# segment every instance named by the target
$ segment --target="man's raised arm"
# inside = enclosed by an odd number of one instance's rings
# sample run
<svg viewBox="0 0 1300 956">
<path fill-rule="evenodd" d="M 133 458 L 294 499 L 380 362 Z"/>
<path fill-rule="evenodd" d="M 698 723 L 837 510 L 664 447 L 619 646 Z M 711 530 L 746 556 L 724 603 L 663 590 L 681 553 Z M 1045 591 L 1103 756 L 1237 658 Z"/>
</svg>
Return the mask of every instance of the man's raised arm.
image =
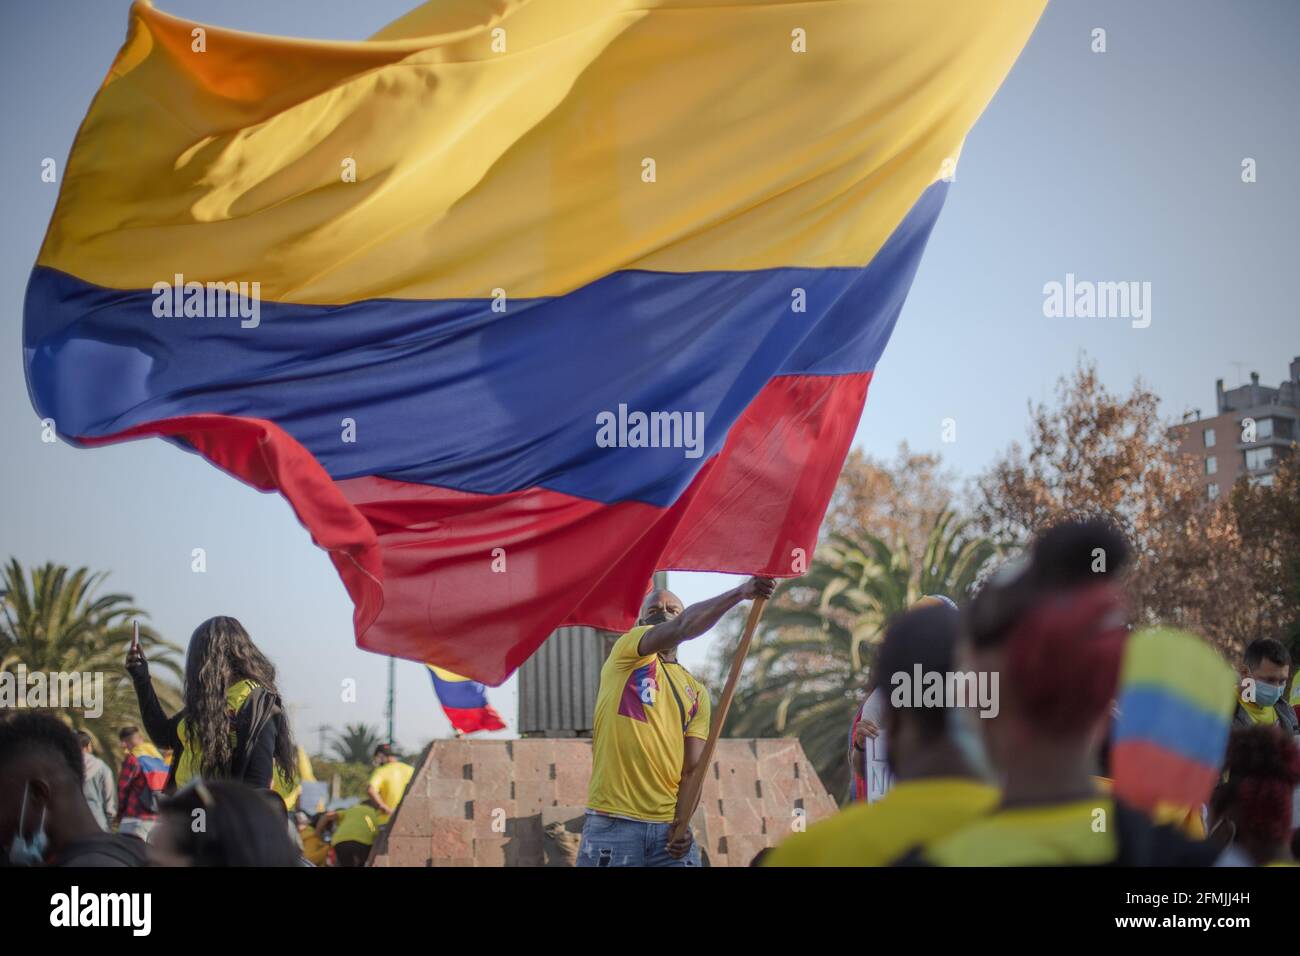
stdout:
<svg viewBox="0 0 1300 956">
<path fill-rule="evenodd" d="M 638 654 L 646 656 L 666 650 L 705 633 L 713 627 L 727 611 L 742 601 L 758 597 L 770 598 L 775 588 L 775 579 L 753 577 L 740 586 L 711 599 L 699 602 L 686 608 L 678 615 L 662 623 L 657 624 L 643 634 L 638 643 Z"/>
</svg>

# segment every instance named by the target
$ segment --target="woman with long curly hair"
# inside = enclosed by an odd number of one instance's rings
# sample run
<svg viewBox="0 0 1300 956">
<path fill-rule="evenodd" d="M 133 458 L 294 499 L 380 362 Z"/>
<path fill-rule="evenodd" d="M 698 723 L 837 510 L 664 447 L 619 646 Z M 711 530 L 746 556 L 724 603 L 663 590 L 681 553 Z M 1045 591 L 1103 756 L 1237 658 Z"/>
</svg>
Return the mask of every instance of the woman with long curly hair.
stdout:
<svg viewBox="0 0 1300 956">
<path fill-rule="evenodd" d="M 187 650 L 183 710 L 167 717 L 153 689 L 143 651 L 134 644 L 125 664 L 133 680 L 145 728 L 156 745 L 175 750 L 166 789 L 168 793 L 197 779 L 238 781 L 262 789 L 270 789 L 277 774 L 290 782 L 298 777 L 296 751 L 277 688 L 275 668 L 236 619 L 222 616 L 206 620 L 194 631 Z"/>
</svg>

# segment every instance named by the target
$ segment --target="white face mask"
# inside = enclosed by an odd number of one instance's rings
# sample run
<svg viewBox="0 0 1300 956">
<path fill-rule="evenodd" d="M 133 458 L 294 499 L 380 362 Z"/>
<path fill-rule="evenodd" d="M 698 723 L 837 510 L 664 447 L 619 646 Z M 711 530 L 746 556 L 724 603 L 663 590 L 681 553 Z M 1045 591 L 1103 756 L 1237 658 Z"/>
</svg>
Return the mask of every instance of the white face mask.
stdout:
<svg viewBox="0 0 1300 956">
<path fill-rule="evenodd" d="M 947 710 L 947 731 L 949 738 L 966 760 L 972 771 L 978 776 L 990 782 L 995 779 L 995 771 L 984 742 L 982 730 L 979 725 L 977 717 L 967 708 L 954 707 Z"/>
<path fill-rule="evenodd" d="M 49 842 L 44 826 L 45 822 L 45 807 L 42 807 L 41 815 L 37 830 L 30 841 L 23 835 L 28 794 L 30 790 L 30 780 L 24 786 L 23 800 L 20 811 L 20 819 L 9 852 L 9 862 L 15 866 L 43 866 Z"/>
</svg>

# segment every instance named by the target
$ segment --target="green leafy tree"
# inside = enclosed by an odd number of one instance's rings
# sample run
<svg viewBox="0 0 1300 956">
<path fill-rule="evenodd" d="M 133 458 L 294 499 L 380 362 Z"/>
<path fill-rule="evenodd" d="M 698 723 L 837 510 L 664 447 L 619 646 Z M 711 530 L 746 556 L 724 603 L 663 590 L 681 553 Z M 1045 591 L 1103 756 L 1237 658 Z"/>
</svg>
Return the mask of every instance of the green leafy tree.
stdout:
<svg viewBox="0 0 1300 956">
<path fill-rule="evenodd" d="M 372 771 L 369 762 L 363 763 L 337 761 L 318 758 L 312 758 L 313 771 L 318 781 L 329 783 L 333 789 L 336 776 L 339 798 L 360 798 L 366 795 L 367 784 Z"/>
<path fill-rule="evenodd" d="M 141 723 L 137 702 L 124 662 L 133 634 L 133 621 L 147 617 L 130 595 L 119 593 L 98 594 L 107 575 L 49 563 L 26 572 L 15 558 L 0 570 L 0 673 L 9 672 L 16 683 L 21 664 L 28 674 L 103 674 L 102 713 L 96 717 L 86 717 L 86 707 L 50 707 L 75 729 L 85 730 L 97 740 L 102 757 L 115 766 L 119 749 L 118 732 L 123 725 Z M 176 684 L 154 680 L 160 700 L 170 709 L 179 709 L 181 670 L 174 657 L 182 648 L 161 638 L 152 628 L 142 623 L 140 639 L 154 669 L 176 677 Z"/>
<path fill-rule="evenodd" d="M 368 767 L 371 763 L 375 749 L 383 740 L 376 728 L 363 724 L 350 724 L 345 726 L 344 732 L 336 735 L 330 743 L 332 756 L 336 757 L 340 762 L 361 764 Z"/>
</svg>

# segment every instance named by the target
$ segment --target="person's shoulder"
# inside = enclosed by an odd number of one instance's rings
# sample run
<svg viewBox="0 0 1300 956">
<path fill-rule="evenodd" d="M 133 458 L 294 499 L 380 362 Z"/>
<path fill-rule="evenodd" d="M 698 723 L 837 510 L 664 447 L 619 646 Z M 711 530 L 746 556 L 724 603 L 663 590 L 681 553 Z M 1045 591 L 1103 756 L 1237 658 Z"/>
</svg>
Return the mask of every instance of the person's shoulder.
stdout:
<svg viewBox="0 0 1300 956">
<path fill-rule="evenodd" d="M 113 833 L 97 833 L 72 841 L 59 853 L 54 865 L 62 868 L 85 867 L 141 867 L 149 865 L 146 845 L 142 840 Z"/>
<path fill-rule="evenodd" d="M 978 818 L 933 841 L 927 846 L 914 848 L 906 865 L 954 866 L 987 865 L 993 862 L 989 848 L 1000 846 L 1002 839 L 997 822 Z"/>
<path fill-rule="evenodd" d="M 655 655 L 642 655 L 639 650 L 640 638 L 651 629 L 651 625 L 638 625 L 627 631 L 616 639 L 608 657 L 609 661 L 629 660 L 647 658 Z"/>
<path fill-rule="evenodd" d="M 815 822 L 805 832 L 793 834 L 777 846 L 761 865 L 769 867 L 805 867 L 859 865 L 873 865 L 878 855 L 873 849 L 877 837 L 875 823 L 880 814 L 880 805 L 861 802 L 845 807 L 826 819 Z"/>
</svg>

